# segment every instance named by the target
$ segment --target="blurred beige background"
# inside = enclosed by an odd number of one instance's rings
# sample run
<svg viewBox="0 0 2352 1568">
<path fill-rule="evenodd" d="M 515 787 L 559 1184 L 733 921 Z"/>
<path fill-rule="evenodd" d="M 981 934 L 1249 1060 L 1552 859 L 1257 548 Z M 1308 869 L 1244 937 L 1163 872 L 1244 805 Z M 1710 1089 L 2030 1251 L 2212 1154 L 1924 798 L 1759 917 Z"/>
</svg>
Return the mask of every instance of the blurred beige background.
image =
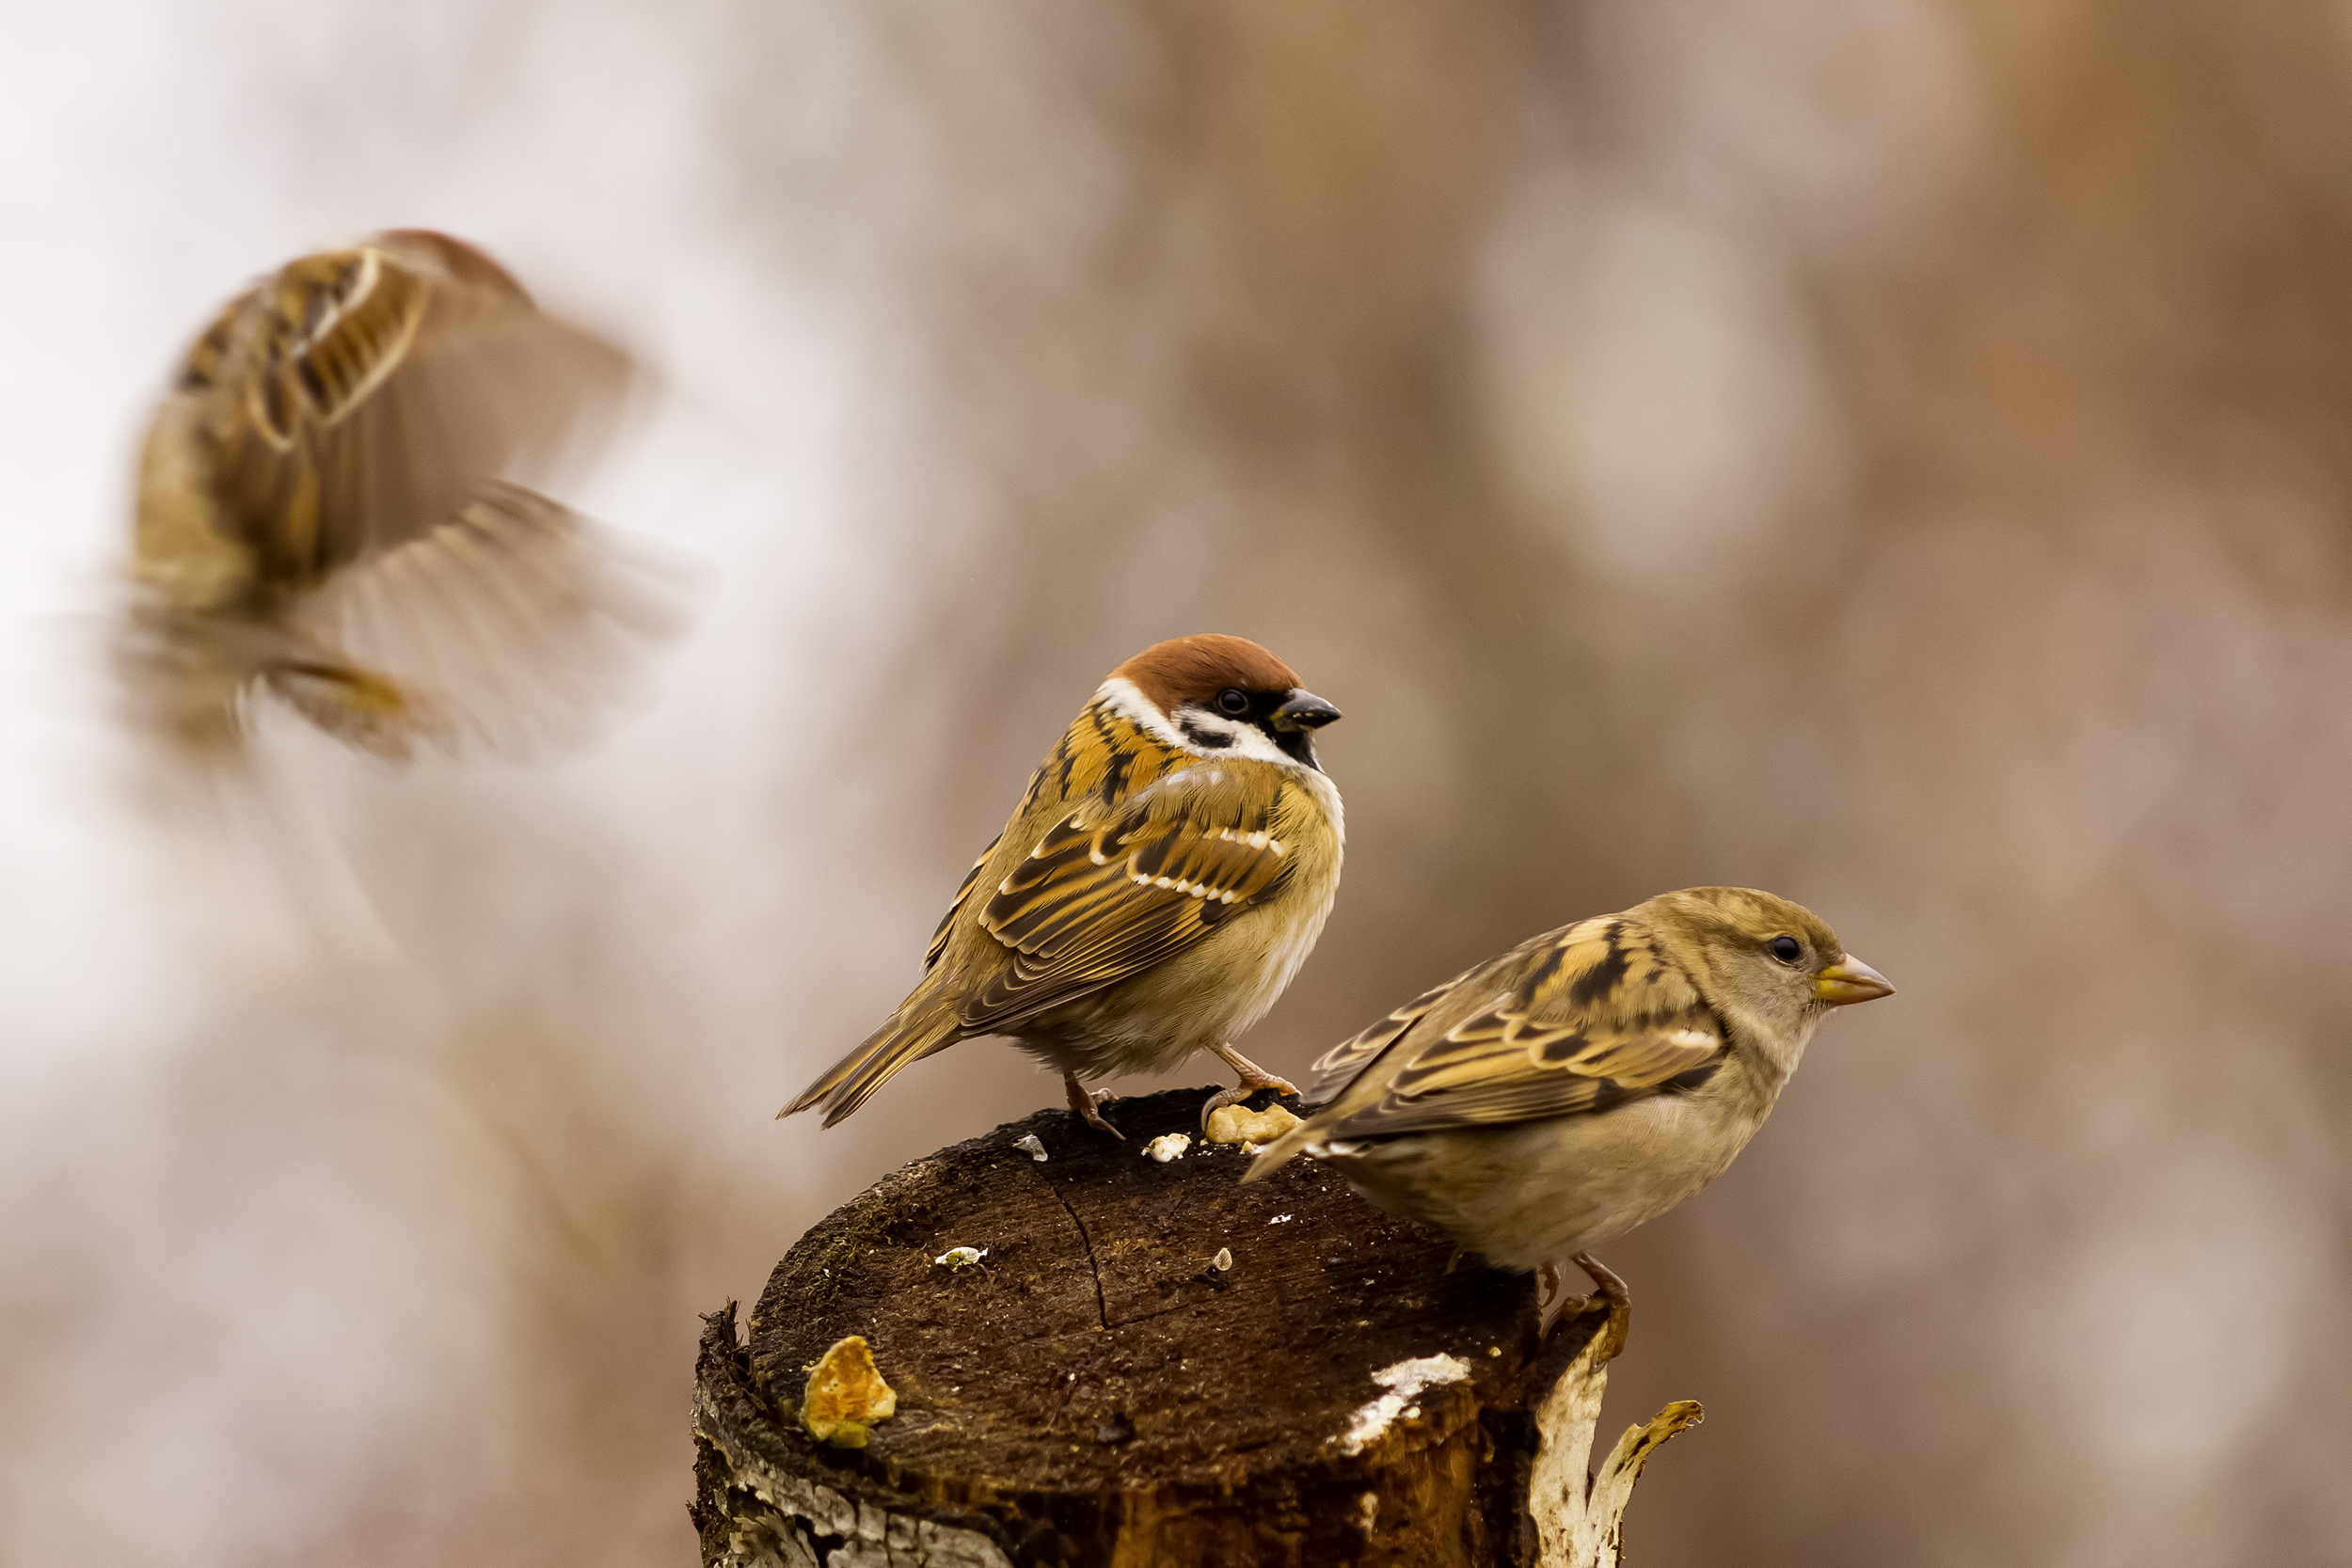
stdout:
<svg viewBox="0 0 2352 1568">
<path fill-rule="evenodd" d="M 1284 1070 L 1460 965 L 1544 927 L 1690 882 L 1758 883 L 1810 903 L 1902 991 L 1828 1028 L 1772 1127 L 1716 1190 L 1608 1254 L 1640 1302 L 1609 1425 L 1695 1395 L 1708 1420 L 1652 1466 L 1630 1527 L 1644 1564 L 2329 1564 L 2352 1560 L 2346 887 L 2352 884 L 2352 8 L 2303 0 L 1821 0 L 748 6 L 437 0 L 404 8 L 151 2 L 15 13 L 0 58 L 0 1560 L 17 1564 L 650 1564 L 691 1561 L 686 1418 L 695 1313 L 750 1294 L 802 1228 L 890 1166 L 1057 1098 L 1005 1047 L 973 1042 L 913 1071 L 836 1132 L 769 1117 L 898 1000 L 945 900 L 1067 718 L 1111 664 L 1159 636 L 1217 628 L 1266 640 L 1348 713 L 1324 748 L 1351 809 L 1349 875 L 1320 952 L 1247 1051 Z M 391 972 L 248 960 L 123 801 L 129 761 L 99 654 L 136 432 L 169 358 L 240 280 L 320 242 L 419 222 L 479 239 L 551 303 L 630 342 L 664 378 L 643 436 L 578 499 L 710 566 L 707 614 L 643 713 L 595 755 L 532 768 L 377 770 L 301 744 L 289 749 L 413 959 Z"/>
</svg>

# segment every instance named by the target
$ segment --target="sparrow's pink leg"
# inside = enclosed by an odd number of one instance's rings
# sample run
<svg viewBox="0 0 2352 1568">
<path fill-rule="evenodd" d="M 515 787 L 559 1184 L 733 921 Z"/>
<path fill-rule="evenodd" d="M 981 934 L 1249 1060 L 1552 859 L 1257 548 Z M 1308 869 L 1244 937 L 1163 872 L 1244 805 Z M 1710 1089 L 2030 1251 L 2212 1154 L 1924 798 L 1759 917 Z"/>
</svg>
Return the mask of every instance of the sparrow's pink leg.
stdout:
<svg viewBox="0 0 2352 1568">
<path fill-rule="evenodd" d="M 1089 1091 L 1082 1085 L 1074 1075 L 1065 1073 L 1065 1085 L 1071 1110 L 1091 1126 L 1123 1141 L 1125 1136 L 1102 1117 L 1099 1106 L 1114 1098 L 1108 1090 Z"/>
<path fill-rule="evenodd" d="M 1236 1087 L 1220 1091 L 1204 1103 L 1201 1115 L 1204 1129 L 1210 1114 L 1225 1106 L 1241 1102 L 1261 1088 L 1273 1088 L 1279 1094 L 1296 1096 L 1297 1088 L 1286 1080 L 1267 1072 L 1241 1055 L 1229 1045 L 1220 1044 L 1211 1048 L 1214 1053 L 1234 1069 L 1240 1081 Z"/>
</svg>

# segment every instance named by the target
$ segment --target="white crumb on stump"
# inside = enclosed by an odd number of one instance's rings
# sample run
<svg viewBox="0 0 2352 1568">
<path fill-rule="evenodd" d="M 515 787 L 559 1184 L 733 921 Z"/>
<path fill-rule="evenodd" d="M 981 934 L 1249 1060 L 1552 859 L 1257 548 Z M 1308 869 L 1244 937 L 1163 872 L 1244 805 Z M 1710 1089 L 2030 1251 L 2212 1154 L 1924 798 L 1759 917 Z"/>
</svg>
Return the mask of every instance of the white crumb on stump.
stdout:
<svg viewBox="0 0 2352 1568">
<path fill-rule="evenodd" d="M 1220 1248 L 1212 1260 L 1212 1267 L 1220 1272 L 1230 1271 L 1233 1265 L 1233 1257 L 1230 1248 Z"/>
<path fill-rule="evenodd" d="M 1039 1136 L 1030 1132 L 1014 1141 L 1013 1147 L 1028 1154 L 1034 1163 L 1045 1163 L 1049 1157 Z"/>
<path fill-rule="evenodd" d="M 1205 1131 L 1208 1141 L 1223 1145 L 1257 1145 L 1270 1142 L 1299 1124 L 1299 1118 L 1279 1105 L 1272 1105 L 1262 1111 L 1253 1111 L 1241 1104 L 1230 1104 L 1219 1108 L 1208 1117 Z"/>
<path fill-rule="evenodd" d="M 1355 1456 L 1381 1437 L 1400 1416 L 1419 1413 L 1413 1401 L 1425 1389 L 1464 1381 L 1471 1374 L 1469 1362 L 1446 1353 L 1431 1356 L 1410 1358 L 1371 1373 L 1373 1381 L 1391 1390 L 1358 1409 L 1348 1431 L 1331 1440 L 1344 1455 Z"/>
<path fill-rule="evenodd" d="M 837 1448 L 864 1448 L 869 1440 L 871 1425 L 896 1415 L 896 1392 L 880 1375 L 864 1337 L 851 1335 L 837 1341 L 810 1369 L 801 1412 L 802 1422 L 812 1437 Z"/>
<path fill-rule="evenodd" d="M 1183 1158 L 1193 1142 L 1187 1133 L 1170 1132 L 1157 1136 L 1145 1145 L 1140 1153 L 1158 1163 L 1165 1164 Z"/>
<path fill-rule="evenodd" d="M 977 1249 L 968 1246 L 957 1246 L 933 1259 L 934 1264 L 954 1270 L 977 1264 L 987 1256 L 988 1249 L 983 1248 Z"/>
</svg>

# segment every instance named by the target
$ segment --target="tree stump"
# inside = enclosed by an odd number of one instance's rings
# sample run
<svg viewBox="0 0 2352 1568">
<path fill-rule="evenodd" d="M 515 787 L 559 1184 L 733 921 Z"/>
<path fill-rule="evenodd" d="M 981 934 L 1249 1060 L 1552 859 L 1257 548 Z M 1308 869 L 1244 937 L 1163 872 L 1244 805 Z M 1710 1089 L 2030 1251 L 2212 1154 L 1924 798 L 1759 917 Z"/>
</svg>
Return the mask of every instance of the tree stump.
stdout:
<svg viewBox="0 0 2352 1568">
<path fill-rule="evenodd" d="M 1572 1315 L 1540 1338 L 1533 1284 L 1466 1259 L 1450 1270 L 1446 1240 L 1367 1207 L 1337 1177 L 1304 1160 L 1248 1188 L 1238 1183 L 1248 1155 L 1199 1138 L 1202 1089 L 1123 1100 L 1110 1109 L 1126 1143 L 1086 1130 L 1064 1110 L 1044 1111 L 896 1171 L 811 1229 L 776 1268 L 739 1344 L 733 1304 L 708 1320 L 697 1366 L 695 1520 L 705 1563 L 731 1568 L 1028 1568 L 1032 1565 L 1554 1565 L 1615 1563 L 1618 1520 L 1643 1459 L 1698 1413 L 1681 1404 L 1626 1435 L 1597 1479 L 1583 1475 L 1608 1359 L 1624 1330 L 1602 1305 Z M 898 1402 L 861 1449 L 818 1443 L 798 1419 L 808 1371 L 837 1340 L 862 1335 Z M 1152 1138 L 1190 1132 L 1190 1149 L 1165 1164 L 1145 1153 Z"/>
</svg>

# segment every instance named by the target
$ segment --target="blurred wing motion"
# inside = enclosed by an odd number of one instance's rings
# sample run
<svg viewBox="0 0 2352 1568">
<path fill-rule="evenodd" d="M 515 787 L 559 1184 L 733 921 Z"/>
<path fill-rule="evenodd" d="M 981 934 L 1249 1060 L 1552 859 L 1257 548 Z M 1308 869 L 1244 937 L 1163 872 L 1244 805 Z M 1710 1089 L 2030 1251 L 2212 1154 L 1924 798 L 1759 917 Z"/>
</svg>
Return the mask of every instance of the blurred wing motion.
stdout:
<svg viewBox="0 0 2352 1568">
<path fill-rule="evenodd" d="M 1696 1086 L 1718 1068 L 1724 1047 L 1722 1027 L 1682 970 L 1667 960 L 1650 936 L 1617 916 L 1581 922 L 1482 965 L 1422 995 L 1315 1063 L 1314 1094 L 1330 1103 L 1278 1143 L 1250 1170 L 1251 1179 L 1270 1171 L 1311 1142 L 1497 1124 L 1601 1111 L 1641 1095 Z"/>
<path fill-rule="evenodd" d="M 191 349 L 148 435 L 142 459 L 126 673 L 141 714 L 194 754 L 234 753 L 257 692 L 268 689 L 322 730 L 381 757 L 405 758 L 421 740 L 455 752 L 478 746 L 506 752 L 579 738 L 649 643 L 683 625 L 676 582 L 566 508 L 513 482 L 609 435 L 631 376 L 623 354 L 541 313 L 515 279 L 478 251 L 440 234 L 407 230 L 294 261 L 228 307 Z"/>
</svg>

